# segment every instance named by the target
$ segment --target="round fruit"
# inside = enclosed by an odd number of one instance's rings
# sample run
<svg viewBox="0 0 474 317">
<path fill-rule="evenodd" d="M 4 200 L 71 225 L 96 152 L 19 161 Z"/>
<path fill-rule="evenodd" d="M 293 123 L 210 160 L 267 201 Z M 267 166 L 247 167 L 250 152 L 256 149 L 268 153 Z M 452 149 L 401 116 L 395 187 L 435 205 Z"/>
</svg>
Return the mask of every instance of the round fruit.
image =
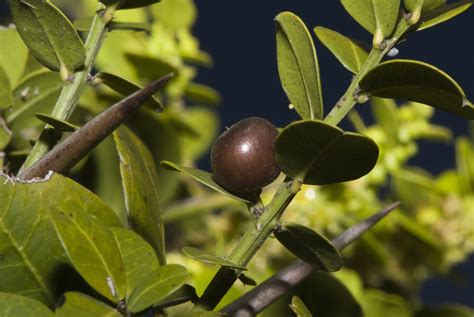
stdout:
<svg viewBox="0 0 474 317">
<path fill-rule="evenodd" d="M 242 120 L 233 125 L 219 136 L 214 143 L 211 152 L 211 166 L 214 180 L 220 185 L 231 192 L 240 193 L 247 193 L 256 191 L 269 184 L 274 181 L 279 174 L 280 170 L 275 159 L 275 140 L 278 135 L 277 129 L 268 121 L 262 118 L 256 117 L 251 117 Z"/>
</svg>

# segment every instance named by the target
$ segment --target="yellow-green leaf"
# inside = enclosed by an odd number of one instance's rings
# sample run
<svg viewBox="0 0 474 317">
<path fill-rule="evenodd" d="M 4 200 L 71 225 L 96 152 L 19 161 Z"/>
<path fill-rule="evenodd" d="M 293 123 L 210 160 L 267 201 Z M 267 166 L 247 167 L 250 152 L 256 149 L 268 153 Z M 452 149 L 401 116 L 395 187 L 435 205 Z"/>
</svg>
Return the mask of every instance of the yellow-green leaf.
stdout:
<svg viewBox="0 0 474 317">
<path fill-rule="evenodd" d="M 401 99 L 423 103 L 470 119 L 474 119 L 474 106 L 466 97 L 463 90 L 449 75 L 429 64 L 413 60 L 392 60 L 380 64 L 369 72 L 359 83 L 361 89 L 365 92 L 378 97 Z"/>
<path fill-rule="evenodd" d="M 76 292 L 67 292 L 64 296 L 64 302 L 57 309 L 56 307 L 55 316 L 62 317 L 120 317 L 123 315 L 117 311 L 117 310 L 102 302 L 94 298 L 82 293 Z"/>
<path fill-rule="evenodd" d="M 276 230 L 274 234 L 277 239 L 281 243 L 292 253 L 306 262 L 311 264 L 321 270 L 329 272 L 335 272 L 342 268 L 342 258 L 339 252 L 328 239 L 309 228 L 298 224 L 286 223 Z"/>
<path fill-rule="evenodd" d="M 30 0 L 26 1 L 14 0 L 9 3 L 11 3 L 12 16 L 18 31 L 23 40 L 30 50 L 33 55 L 45 66 L 52 70 L 59 71 L 62 67 L 71 72 L 79 69 L 83 66 L 85 59 L 85 48 L 79 36 L 66 16 L 56 7 L 51 2 L 42 0 Z"/>
<path fill-rule="evenodd" d="M 106 72 L 102 72 L 96 75 L 97 79 L 98 78 L 106 85 L 110 88 L 123 96 L 128 96 L 139 90 L 143 88 L 141 86 L 127 80 L 119 76 Z M 163 110 L 163 106 L 159 100 L 155 96 L 151 96 L 143 105 L 148 107 L 154 110 L 161 111 Z"/>
<path fill-rule="evenodd" d="M 124 264 L 122 260 L 118 246 L 110 230 L 103 224 L 84 212 L 73 210 L 63 211 L 53 207 L 50 211 L 50 216 L 60 240 L 70 260 L 76 269 L 86 281 L 90 285 L 101 294 L 115 303 L 126 297 L 126 278 Z"/>
<path fill-rule="evenodd" d="M 190 247 L 183 247 L 181 251 L 185 255 L 197 261 L 210 264 L 222 266 L 230 267 L 242 270 L 246 270 L 246 267 L 239 265 L 228 260 L 222 257 L 206 253 L 203 251 L 196 248 Z"/>
<path fill-rule="evenodd" d="M 368 57 L 368 51 L 356 41 L 337 32 L 323 27 L 316 27 L 314 31 L 319 40 L 328 48 L 344 67 L 353 73 L 357 73 L 360 69 L 362 65 Z"/>
<path fill-rule="evenodd" d="M 153 159 L 150 152 L 143 143 L 132 131 L 125 127 L 121 127 L 114 132 L 114 138 L 120 159 L 120 169 L 122 180 L 122 184 L 129 221 L 133 229 L 152 245 L 156 253 L 161 264 L 166 264 L 163 224 L 161 220 L 161 214 L 159 200 L 158 178 Z"/>
<path fill-rule="evenodd" d="M 21 182 L 0 174 L 0 237 L 0 279 L 0 291 L 4 292 L 24 294 L 51 307 L 63 291 L 63 287 L 72 275 L 64 276 L 59 269 L 70 264 L 66 256 L 49 218 L 49 211 L 54 208 L 63 212 L 79 212 L 86 213 L 96 218 L 103 223 L 112 226 L 120 226 L 120 222 L 112 210 L 91 192 L 70 179 L 54 173 L 49 179 L 26 182 Z"/>
<path fill-rule="evenodd" d="M 227 196 L 243 202 L 249 202 L 246 199 L 235 195 L 229 192 L 221 186 L 214 181 L 211 173 L 207 172 L 201 170 L 188 167 L 181 166 L 178 164 L 168 161 L 162 161 L 161 164 L 165 169 L 175 171 L 181 172 L 189 176 L 195 180 L 208 187 Z"/>
<path fill-rule="evenodd" d="M 299 179 L 307 184 L 320 185 L 347 181 L 359 178 L 368 173 L 374 166 L 377 160 L 379 151 L 377 146 L 373 140 L 360 134 L 345 132 L 341 129 L 318 120 L 301 120 L 289 125 L 282 130 L 276 141 L 276 159 L 283 173 L 291 177 Z"/>
<path fill-rule="evenodd" d="M 37 301 L 27 297 L 14 294 L 6 293 L 0 293 L 0 316 L 5 317 L 20 317 L 24 316 L 45 317 L 54 317 L 54 313 L 41 303 Z"/>
<path fill-rule="evenodd" d="M 312 317 L 312 314 L 303 302 L 298 296 L 293 296 L 292 298 L 290 307 L 296 315 L 298 317 Z"/>
<path fill-rule="evenodd" d="M 463 0 L 452 3 L 446 4 L 439 6 L 432 10 L 422 15 L 419 26 L 417 27 L 417 31 L 426 29 L 449 20 L 462 13 L 471 7 L 473 3 L 472 0 Z"/>
<path fill-rule="evenodd" d="M 322 98 L 319 67 L 315 48 L 310 34 L 302 20 L 297 16 L 290 12 L 282 12 L 275 17 L 277 29 L 276 34 L 278 71 L 283 89 L 294 108 L 303 119 L 321 119 L 323 115 L 323 102 Z"/>
</svg>

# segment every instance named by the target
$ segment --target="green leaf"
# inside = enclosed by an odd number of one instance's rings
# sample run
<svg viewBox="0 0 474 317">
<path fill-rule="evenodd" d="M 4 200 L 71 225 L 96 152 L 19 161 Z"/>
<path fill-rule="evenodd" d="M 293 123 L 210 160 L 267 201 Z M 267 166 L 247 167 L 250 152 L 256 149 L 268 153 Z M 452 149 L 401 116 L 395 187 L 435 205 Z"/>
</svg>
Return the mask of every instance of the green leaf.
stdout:
<svg viewBox="0 0 474 317">
<path fill-rule="evenodd" d="M 178 30 L 191 28 L 195 21 L 197 16 L 196 6 L 192 0 L 163 0 L 160 4 L 152 8 L 155 17 L 156 17 L 160 24 L 162 24 L 168 28 L 175 30 Z"/>
<path fill-rule="evenodd" d="M 371 289 L 365 291 L 362 297 L 359 301 L 361 305 L 366 316 L 370 317 L 373 316 L 398 317 L 408 317 L 412 316 L 410 310 L 406 301 L 401 297 L 397 295 L 393 294 L 388 294 L 379 290 Z"/>
<path fill-rule="evenodd" d="M 449 20 L 462 13 L 472 6 L 473 3 L 472 0 L 463 0 L 453 3 L 445 4 L 434 9 L 422 15 L 419 26 L 417 27 L 417 31 L 426 29 Z"/>
<path fill-rule="evenodd" d="M 30 298 L 19 295 L 7 293 L 0 293 L 0 316 L 5 317 L 18 317 L 23 316 L 46 317 L 52 317 L 54 316 L 53 312 L 49 310 L 46 306 L 39 302 Z"/>
<path fill-rule="evenodd" d="M 119 156 L 123 190 L 125 197 L 125 202 L 131 227 L 147 241 L 152 245 L 156 253 L 161 264 L 166 264 L 166 259 L 164 241 L 164 235 L 163 224 L 161 220 L 158 186 L 158 178 L 152 155 L 140 139 L 126 127 L 121 127 L 114 132 L 114 138 Z"/>
<path fill-rule="evenodd" d="M 333 272 L 342 268 L 342 259 L 338 250 L 323 236 L 309 228 L 298 224 L 287 223 L 282 225 L 281 228 L 277 229 L 274 234 L 277 239 L 281 243 L 296 256 L 322 270 L 329 272 Z"/>
<path fill-rule="evenodd" d="M 4 120 L 0 117 L 0 151 L 4 149 L 10 142 L 12 134 L 12 133 L 5 124 Z M 1 171 L 1 167 L 0 169 Z"/>
<path fill-rule="evenodd" d="M 56 129 L 57 130 L 63 132 L 72 132 L 78 129 L 79 127 L 66 121 L 57 119 L 49 115 L 45 114 L 38 113 L 37 112 L 36 117 L 43 122 L 50 125 Z"/>
<path fill-rule="evenodd" d="M 376 29 L 374 35 L 374 39 L 373 43 L 377 46 L 381 44 L 382 40 L 390 36 L 394 29 L 397 22 L 400 10 L 400 0 L 372 0 L 375 22 Z"/>
<path fill-rule="evenodd" d="M 138 77 L 149 80 L 153 80 L 157 78 L 161 77 L 170 73 L 179 74 L 179 69 L 167 61 L 160 57 L 134 53 L 128 52 L 124 55 L 130 63 L 135 67 Z"/>
<path fill-rule="evenodd" d="M 221 103 L 221 98 L 219 94 L 216 90 L 211 87 L 202 84 L 190 82 L 186 87 L 184 93 L 185 97 L 191 101 L 200 104 L 204 104 L 215 105 Z"/>
<path fill-rule="evenodd" d="M 32 73 L 22 79 L 20 83 L 15 87 L 13 92 L 14 102 L 14 107 L 6 112 L 6 121 L 17 139 L 21 137 L 36 140 L 40 132 L 39 128 L 44 125 L 41 121 L 36 118 L 35 113 L 51 113 L 51 112 L 63 86 L 63 83 L 57 73 L 51 72 L 43 69 Z M 28 147 L 28 143 L 24 140 L 22 148 Z"/>
<path fill-rule="evenodd" d="M 417 312 L 414 317 L 474 317 L 474 310 L 466 306 L 458 304 L 443 304 L 438 306 L 435 308 L 424 308 Z"/>
<path fill-rule="evenodd" d="M 119 159 L 115 143 L 113 139 L 113 135 L 110 135 L 93 150 L 83 171 L 84 172 L 90 171 L 96 177 L 84 177 L 86 181 L 86 186 L 99 196 L 106 204 L 112 208 L 119 217 L 122 223 L 128 223 L 128 218 L 123 195 L 122 182 L 120 174 Z"/>
<path fill-rule="evenodd" d="M 127 304 L 130 311 L 134 313 L 139 312 L 159 302 L 170 295 L 182 286 L 187 279 L 189 275 L 185 268 L 182 266 L 174 264 L 169 264 L 160 267 L 151 272 L 146 283 L 139 285 L 127 299 Z"/>
<path fill-rule="evenodd" d="M 277 28 L 276 32 L 277 54 L 277 58 L 278 70 L 282 86 L 289 100 L 300 116 L 304 119 L 322 118 L 323 114 L 323 104 L 319 71 L 319 67 L 315 48 L 310 34 L 302 20 L 297 16 L 290 12 L 284 12 L 277 15 L 275 20 Z"/>
<path fill-rule="evenodd" d="M 170 295 L 158 302 L 154 304 L 154 308 L 164 308 L 181 304 L 190 301 L 194 301 L 198 299 L 195 288 L 187 284 L 185 284 L 177 290 Z"/>
<path fill-rule="evenodd" d="M 83 65 L 85 60 L 85 48 L 79 36 L 70 22 L 61 11 L 48 1 L 38 0 L 34 0 L 22 1 L 16 0 L 11 2 L 12 15 L 18 31 L 21 36 L 33 55 L 45 66 L 54 71 L 58 71 L 62 68 L 66 68 L 70 72 L 80 69 Z"/>
<path fill-rule="evenodd" d="M 358 73 L 362 65 L 368 57 L 367 51 L 358 43 L 350 38 L 334 31 L 323 27 L 316 27 L 314 31 L 319 40 L 326 46 L 345 68 L 354 73 Z"/>
<path fill-rule="evenodd" d="M 0 28 L 0 43 L 2 43 L 2 47 L 0 50 L 0 67 L 3 68 L 11 86 L 15 86 L 24 71 L 27 62 L 28 54 L 28 50 L 15 28 Z"/>
<path fill-rule="evenodd" d="M 396 24 L 399 13 L 400 4 L 400 0 L 341 0 L 342 3 L 347 12 L 361 25 L 368 31 L 374 35 L 374 44 L 379 45 L 383 39 L 389 36 L 393 31 Z"/>
<path fill-rule="evenodd" d="M 276 141 L 276 159 L 282 171 L 289 176 L 301 180 L 306 184 L 319 185 L 343 182 L 360 178 L 372 170 L 378 158 L 378 147 L 372 139 L 355 133 L 345 132 L 339 128 L 317 120 L 304 120 L 292 123 L 282 130 Z"/>
<path fill-rule="evenodd" d="M 162 161 L 161 164 L 164 168 L 168 170 L 177 171 L 185 174 L 189 176 L 200 183 L 209 187 L 214 190 L 223 194 L 230 197 L 243 202 L 249 202 L 249 201 L 241 197 L 235 195 L 229 192 L 225 189 L 216 183 L 213 179 L 212 174 L 201 170 L 182 166 L 178 164 L 168 161 Z"/>
<path fill-rule="evenodd" d="M 10 83 L 9 79 L 2 66 L 0 64 L 0 110 L 8 108 L 12 106 L 13 104 L 13 99 L 11 91 Z"/>
<path fill-rule="evenodd" d="M 69 263 L 52 224 L 49 219 L 49 213 L 52 208 L 66 212 L 79 212 L 86 213 L 111 226 L 120 226 L 120 222 L 112 210 L 95 195 L 77 183 L 58 174 L 54 174 L 47 180 L 43 181 L 35 180 L 24 183 L 0 174 L 0 201 L 4 203 L 0 205 L 0 267 L 0 291 L 4 292 L 24 294 L 41 302 L 51 307 L 62 292 L 64 287 L 71 278 L 71 274 L 65 275 L 61 271 Z"/>
<path fill-rule="evenodd" d="M 102 295 L 116 303 L 125 297 L 126 293 L 126 279 L 124 266 L 119 249 L 113 235 L 107 227 L 86 213 L 74 210 L 64 211 L 59 210 L 53 207 L 50 212 L 50 216 L 60 240 L 69 258 L 76 269 L 86 281 L 90 285 Z"/>
<path fill-rule="evenodd" d="M 301 299 L 297 296 L 293 296 L 292 298 L 290 307 L 296 315 L 298 317 L 311 317 L 312 315 L 308 308 L 305 305 Z"/>
<path fill-rule="evenodd" d="M 131 125 L 134 131 L 147 147 L 153 155 L 155 165 L 157 168 L 160 193 L 160 204 L 166 204 L 175 195 L 179 185 L 179 178 L 181 176 L 176 173 L 170 173 L 159 164 L 163 160 L 167 160 L 180 162 L 182 158 L 182 151 L 180 145 L 180 139 L 176 130 L 172 124 L 161 115 L 147 108 L 140 108 L 130 120 Z"/>
<path fill-rule="evenodd" d="M 467 195 L 473 193 L 474 189 L 474 166 L 473 161 L 474 157 L 470 142 L 467 138 L 463 137 L 459 137 L 456 141 L 455 145 L 456 155 L 456 167 L 458 176 L 459 188 L 462 194 Z"/>
<path fill-rule="evenodd" d="M 372 0 L 341 0 L 342 4 L 346 10 L 359 24 L 372 34 L 375 33 L 376 28 L 375 17 L 372 2 Z"/>
<path fill-rule="evenodd" d="M 97 317 L 120 317 L 123 315 L 117 311 L 117 310 L 102 302 L 94 298 L 82 293 L 76 292 L 67 292 L 64 296 L 64 302 L 56 310 L 55 316 L 62 317 L 88 317 L 92 316 Z"/>
<path fill-rule="evenodd" d="M 119 248 L 122 259 L 124 263 L 127 283 L 127 296 L 133 293 L 134 289 L 147 282 L 150 272 L 158 268 L 159 264 L 156 254 L 152 247 L 136 233 L 130 230 L 121 228 L 110 228 L 113 234 Z"/>
<path fill-rule="evenodd" d="M 380 64 L 369 72 L 360 82 L 360 88 L 365 92 L 378 97 L 401 99 L 423 103 L 445 111 L 459 115 L 469 119 L 474 119 L 474 105 L 468 101 L 461 87 L 447 74 L 433 66 L 419 61 L 409 60 L 392 60 Z"/>
<path fill-rule="evenodd" d="M 95 76 L 100 79 L 103 83 L 113 90 L 124 96 L 128 96 L 137 91 L 143 88 L 143 87 L 129 81 L 116 75 L 110 73 L 102 72 Z M 163 106 L 159 100 L 153 96 L 147 100 L 143 105 L 148 107 L 154 110 L 163 111 Z"/>
<path fill-rule="evenodd" d="M 210 264 L 228 267 L 234 268 L 242 270 L 247 270 L 247 268 L 245 267 L 231 262 L 222 257 L 217 256 L 206 253 L 196 248 L 190 247 L 183 247 L 181 251 L 185 255 L 197 261 Z"/>
<path fill-rule="evenodd" d="M 400 123 L 397 116 L 397 106 L 394 100 L 389 99 L 375 98 L 371 98 L 371 106 L 372 114 L 377 123 L 381 126 L 384 131 L 391 142 L 394 144 L 397 142 L 400 128 Z"/>
<path fill-rule="evenodd" d="M 129 9 L 145 7 L 151 5 L 155 3 L 160 2 L 160 0 L 124 0 L 117 9 Z M 116 4 L 120 3 L 120 0 L 102 0 L 101 2 L 107 6 L 115 5 Z"/>
<path fill-rule="evenodd" d="M 238 278 L 244 285 L 255 286 L 258 284 L 254 279 L 244 274 L 240 274 Z"/>
<path fill-rule="evenodd" d="M 418 22 L 420 18 L 422 12 L 424 0 L 404 0 L 403 2 L 406 10 L 410 15 L 409 16 L 409 21 L 412 25 Z"/>
<path fill-rule="evenodd" d="M 160 267 L 155 253 L 151 246 L 133 231 L 119 228 L 112 228 L 111 230 L 119 247 L 121 256 L 123 260 L 125 268 L 127 284 L 127 303 L 132 312 L 137 312 L 142 310 L 167 298 L 184 283 L 188 275 L 186 271 L 182 266 L 176 265 L 165 265 Z"/>
<path fill-rule="evenodd" d="M 312 274 L 301 283 L 293 289 L 296 294 L 305 304 L 310 312 L 311 312 L 316 316 L 333 317 L 337 316 L 344 317 L 362 317 L 363 315 L 362 310 L 358 303 L 347 287 L 332 274 L 324 272 L 317 272 Z"/>
</svg>

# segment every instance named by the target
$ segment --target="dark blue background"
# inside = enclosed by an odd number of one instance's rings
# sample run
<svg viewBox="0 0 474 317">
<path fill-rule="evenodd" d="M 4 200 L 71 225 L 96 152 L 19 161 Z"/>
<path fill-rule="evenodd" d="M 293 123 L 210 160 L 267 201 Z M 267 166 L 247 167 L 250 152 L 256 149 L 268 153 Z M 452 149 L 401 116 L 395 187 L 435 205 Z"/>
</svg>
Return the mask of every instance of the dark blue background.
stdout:
<svg viewBox="0 0 474 317">
<path fill-rule="evenodd" d="M 288 102 L 281 88 L 277 75 L 273 19 L 279 12 L 287 10 L 295 12 L 303 19 L 311 30 L 318 25 L 333 29 L 351 37 L 371 42 L 370 35 L 347 15 L 339 1 L 299 1 L 295 0 L 261 1 L 254 0 L 224 1 L 196 0 L 199 12 L 199 16 L 194 32 L 200 40 L 202 48 L 210 53 L 214 59 L 214 67 L 200 70 L 199 80 L 214 87 L 221 92 L 224 101 L 219 109 L 222 119 L 222 126 L 228 126 L 244 117 L 259 116 L 269 119 L 276 125 L 282 126 L 297 118 L 293 113 L 287 109 Z M 474 8 L 446 23 L 412 35 L 404 42 L 399 45 L 400 54 L 396 58 L 418 59 L 435 65 L 448 73 L 459 82 L 470 99 L 474 99 L 474 86 L 471 78 L 474 67 L 474 31 Z M 444 278 L 434 279 L 426 283 L 422 291 L 424 302 L 433 304 L 450 301 L 463 303 L 474 307 L 474 259 L 469 263 L 461 265 L 453 270 L 459 277 L 455 283 Z M 321 71 L 325 108 L 326 114 L 342 94 L 351 80 L 351 76 L 321 44 L 316 41 L 316 45 Z M 424 144 L 420 150 L 420 154 L 412 163 L 422 166 L 434 173 L 454 165 L 454 145 Z M 458 134 L 467 134 L 467 121 L 449 114 L 436 112 L 435 121 L 446 125 Z M 362 115 L 367 115 L 369 111 L 367 106 L 357 106 Z M 0 0 L 0 16 L 6 12 L 5 2 Z"/>
</svg>

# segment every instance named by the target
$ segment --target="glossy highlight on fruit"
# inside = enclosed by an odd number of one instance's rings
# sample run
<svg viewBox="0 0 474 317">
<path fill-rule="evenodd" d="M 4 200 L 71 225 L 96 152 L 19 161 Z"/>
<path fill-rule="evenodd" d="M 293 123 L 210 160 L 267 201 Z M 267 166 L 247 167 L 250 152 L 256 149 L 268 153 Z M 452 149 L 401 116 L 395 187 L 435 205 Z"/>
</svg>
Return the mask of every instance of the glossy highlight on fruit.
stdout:
<svg viewBox="0 0 474 317">
<path fill-rule="evenodd" d="M 269 184 L 275 180 L 279 174 L 280 170 L 275 158 L 275 141 L 279 131 L 268 121 L 262 118 L 256 117 L 249 117 L 238 122 L 222 133 L 216 140 L 213 145 L 211 152 L 211 165 L 214 181 L 229 191 L 237 193 L 248 193 L 256 191 Z"/>
</svg>

